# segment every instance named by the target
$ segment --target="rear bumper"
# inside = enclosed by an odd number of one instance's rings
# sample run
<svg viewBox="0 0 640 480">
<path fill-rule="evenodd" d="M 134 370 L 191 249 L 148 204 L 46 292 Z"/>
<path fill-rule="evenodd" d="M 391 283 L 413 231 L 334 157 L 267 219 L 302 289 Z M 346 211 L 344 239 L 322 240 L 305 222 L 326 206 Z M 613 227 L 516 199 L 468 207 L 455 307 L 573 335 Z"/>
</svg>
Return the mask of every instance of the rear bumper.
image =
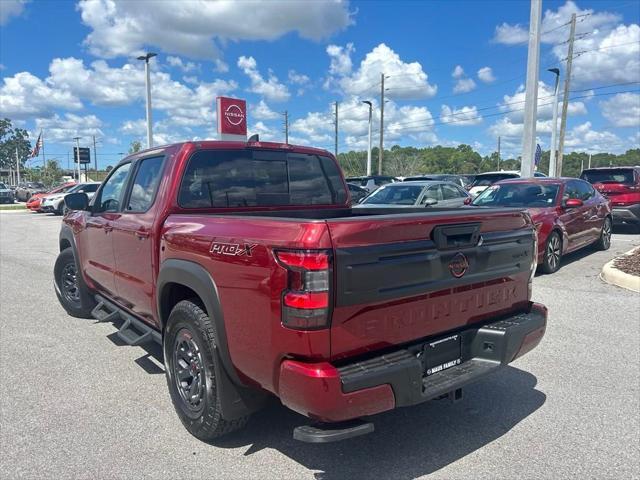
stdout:
<svg viewBox="0 0 640 480">
<path fill-rule="evenodd" d="M 628 206 L 619 206 L 613 207 L 612 211 L 613 219 L 614 224 L 630 223 L 635 224 L 640 224 L 640 203 Z"/>
<path fill-rule="evenodd" d="M 425 368 L 418 355 L 424 344 L 414 345 L 363 361 L 336 367 L 328 363 L 306 363 L 285 359 L 280 369 L 279 395 L 282 403 L 297 412 L 320 421 L 337 422 L 375 414 L 398 407 L 414 405 L 430 400 L 462 387 L 508 364 L 537 346 L 546 332 L 547 310 L 543 305 L 532 303 L 528 312 L 521 313 L 458 332 L 461 338 L 461 363 L 455 366 L 429 376 L 424 376 Z"/>
</svg>

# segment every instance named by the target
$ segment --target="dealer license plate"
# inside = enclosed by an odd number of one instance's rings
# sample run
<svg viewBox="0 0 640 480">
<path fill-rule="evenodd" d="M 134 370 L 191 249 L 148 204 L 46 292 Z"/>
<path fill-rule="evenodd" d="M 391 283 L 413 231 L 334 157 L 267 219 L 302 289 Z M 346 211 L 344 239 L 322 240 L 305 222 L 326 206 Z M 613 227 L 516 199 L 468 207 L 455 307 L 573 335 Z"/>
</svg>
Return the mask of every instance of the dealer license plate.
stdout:
<svg viewBox="0 0 640 480">
<path fill-rule="evenodd" d="M 426 344 L 424 348 L 425 362 L 425 372 L 427 376 L 437 373 L 457 365 L 461 364 L 461 336 L 456 334 L 451 336 L 434 341 Z"/>
</svg>

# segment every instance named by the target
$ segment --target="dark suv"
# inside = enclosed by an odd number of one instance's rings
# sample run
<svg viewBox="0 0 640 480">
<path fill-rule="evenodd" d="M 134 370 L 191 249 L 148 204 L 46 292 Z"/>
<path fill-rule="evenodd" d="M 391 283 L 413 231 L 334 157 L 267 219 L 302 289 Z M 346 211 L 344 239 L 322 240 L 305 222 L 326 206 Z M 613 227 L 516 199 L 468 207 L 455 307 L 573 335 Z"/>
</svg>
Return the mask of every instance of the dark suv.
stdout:
<svg viewBox="0 0 640 480">
<path fill-rule="evenodd" d="M 611 167 L 587 169 L 582 172 L 580 178 L 587 181 L 593 185 L 596 190 L 605 196 L 611 201 L 614 224 L 627 224 L 634 225 L 636 229 L 640 229 L 640 166 L 630 167 Z"/>
</svg>

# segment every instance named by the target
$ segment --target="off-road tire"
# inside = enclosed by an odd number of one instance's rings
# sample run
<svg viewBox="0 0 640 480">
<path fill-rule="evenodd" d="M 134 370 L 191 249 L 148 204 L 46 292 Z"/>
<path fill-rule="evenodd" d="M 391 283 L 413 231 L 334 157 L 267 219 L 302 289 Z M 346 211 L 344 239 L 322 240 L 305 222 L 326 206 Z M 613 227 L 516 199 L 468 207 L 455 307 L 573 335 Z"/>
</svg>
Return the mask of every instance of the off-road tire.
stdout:
<svg viewBox="0 0 640 480">
<path fill-rule="evenodd" d="M 91 311 L 95 307 L 96 303 L 90 292 L 84 282 L 73 253 L 73 249 L 69 247 L 60 252 L 56 260 L 54 267 L 54 283 L 56 294 L 60 303 L 70 316 L 80 318 L 92 318 Z M 75 288 L 77 291 L 77 295 L 71 295 L 68 285 L 64 285 L 70 283 L 70 273 L 75 272 Z M 75 300 L 70 297 L 77 297 Z"/>
<path fill-rule="evenodd" d="M 604 251 L 609 249 L 611 244 L 612 224 L 610 217 L 605 217 L 600 235 L 598 239 L 594 245 L 597 250 Z"/>
<path fill-rule="evenodd" d="M 557 231 L 552 231 L 546 242 L 543 256 L 542 269 L 543 273 L 550 274 L 556 272 L 560 267 L 562 256 L 562 240 Z"/>
<path fill-rule="evenodd" d="M 169 317 L 163 340 L 164 363 L 168 387 L 175 410 L 186 429 L 195 437 L 204 441 L 209 441 L 244 427 L 250 416 L 244 416 L 234 420 L 227 420 L 222 417 L 219 393 L 220 385 L 216 378 L 216 369 L 222 368 L 214 346 L 218 341 L 214 324 L 196 299 L 181 301 L 174 306 Z M 191 383 L 186 379 L 178 385 L 179 372 L 192 372 L 198 370 L 198 385 L 201 393 L 196 407 L 183 397 L 185 388 L 196 381 L 195 376 L 191 376 Z M 177 359 L 181 352 L 179 342 L 186 339 L 196 345 L 196 368 L 184 367 L 184 358 Z"/>
</svg>

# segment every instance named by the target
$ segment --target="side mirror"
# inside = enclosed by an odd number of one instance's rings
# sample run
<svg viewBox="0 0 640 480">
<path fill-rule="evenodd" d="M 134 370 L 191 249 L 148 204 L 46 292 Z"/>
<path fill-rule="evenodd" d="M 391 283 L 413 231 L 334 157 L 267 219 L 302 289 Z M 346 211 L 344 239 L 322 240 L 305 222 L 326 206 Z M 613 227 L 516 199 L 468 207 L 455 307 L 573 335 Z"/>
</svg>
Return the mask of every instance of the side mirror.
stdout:
<svg viewBox="0 0 640 480">
<path fill-rule="evenodd" d="M 430 206 L 432 206 L 438 203 L 438 202 L 436 199 L 432 198 L 427 198 L 424 203 L 424 205 L 425 207 Z"/>
<path fill-rule="evenodd" d="M 65 206 L 70 210 L 89 210 L 89 201 L 88 196 L 84 193 L 73 193 L 65 195 L 64 200 Z"/>
<path fill-rule="evenodd" d="M 577 208 L 583 206 L 583 201 L 579 199 L 575 198 L 571 198 L 566 200 L 565 205 L 566 208 Z"/>
<path fill-rule="evenodd" d="M 464 205 L 470 205 L 472 201 L 472 198 L 470 197 L 466 197 L 464 200 Z"/>
</svg>

